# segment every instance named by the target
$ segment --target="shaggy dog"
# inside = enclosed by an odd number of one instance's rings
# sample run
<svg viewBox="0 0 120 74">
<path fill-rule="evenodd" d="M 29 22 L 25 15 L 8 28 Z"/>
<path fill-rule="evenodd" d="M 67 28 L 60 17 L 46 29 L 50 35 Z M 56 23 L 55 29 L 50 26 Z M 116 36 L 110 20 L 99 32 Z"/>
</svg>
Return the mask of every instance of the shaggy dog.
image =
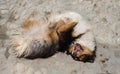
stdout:
<svg viewBox="0 0 120 74">
<path fill-rule="evenodd" d="M 13 34 L 11 37 L 11 45 L 14 50 L 17 57 L 31 58 L 44 57 L 48 57 L 52 55 L 58 51 L 67 51 L 74 59 L 84 61 L 89 61 L 93 60 L 94 50 L 95 52 L 95 47 L 94 36 L 91 30 L 91 28 L 89 24 L 84 20 L 80 14 L 73 12 L 65 12 L 63 13 L 48 13 L 44 18 L 38 19 L 36 18 L 37 14 L 34 13 L 32 14 L 25 20 L 20 28 L 17 28 L 17 33 Z"/>
</svg>

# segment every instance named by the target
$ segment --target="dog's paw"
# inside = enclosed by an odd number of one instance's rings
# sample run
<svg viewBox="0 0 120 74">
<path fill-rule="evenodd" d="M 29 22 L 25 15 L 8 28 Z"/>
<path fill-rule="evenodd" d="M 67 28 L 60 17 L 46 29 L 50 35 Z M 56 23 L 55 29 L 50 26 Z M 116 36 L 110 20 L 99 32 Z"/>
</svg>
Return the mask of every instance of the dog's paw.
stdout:
<svg viewBox="0 0 120 74">
<path fill-rule="evenodd" d="M 27 44 L 23 43 L 24 44 L 12 44 L 12 48 L 14 49 L 14 54 L 15 52 L 16 57 L 20 58 L 21 57 L 25 57 L 25 56 L 27 49 Z"/>
<path fill-rule="evenodd" d="M 21 57 L 25 57 L 27 55 L 31 52 L 30 48 L 29 50 L 31 41 L 29 38 L 26 38 L 21 35 L 16 35 L 11 37 L 11 42 L 10 43 L 11 47 L 14 51 L 15 55 L 19 58 Z"/>
<path fill-rule="evenodd" d="M 19 58 L 22 57 L 23 54 L 21 50 L 20 52 L 20 49 L 14 49 L 14 53 L 18 59 Z"/>
<path fill-rule="evenodd" d="M 74 59 L 79 61 L 88 62 L 94 62 L 95 55 L 94 51 L 91 51 L 87 46 L 81 45 L 78 43 L 74 44 L 72 44 L 69 48 L 68 52 L 70 53 L 73 58 Z"/>
</svg>

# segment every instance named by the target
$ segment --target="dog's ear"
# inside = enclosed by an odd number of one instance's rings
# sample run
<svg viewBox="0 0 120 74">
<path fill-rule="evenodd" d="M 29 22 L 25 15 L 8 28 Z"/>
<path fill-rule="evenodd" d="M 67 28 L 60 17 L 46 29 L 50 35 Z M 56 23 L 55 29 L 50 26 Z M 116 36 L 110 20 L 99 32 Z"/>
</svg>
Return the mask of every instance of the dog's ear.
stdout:
<svg viewBox="0 0 120 74">
<path fill-rule="evenodd" d="M 71 22 L 61 25 L 57 30 L 58 33 L 66 32 L 67 31 L 74 28 L 77 24 L 79 22 L 74 21 L 71 21 Z"/>
</svg>

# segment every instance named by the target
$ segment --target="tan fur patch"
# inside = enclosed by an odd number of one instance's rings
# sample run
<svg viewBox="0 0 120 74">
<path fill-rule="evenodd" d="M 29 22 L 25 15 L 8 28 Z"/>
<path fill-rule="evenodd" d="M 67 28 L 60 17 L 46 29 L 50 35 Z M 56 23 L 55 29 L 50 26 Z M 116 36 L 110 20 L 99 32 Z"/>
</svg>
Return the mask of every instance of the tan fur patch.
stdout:
<svg viewBox="0 0 120 74">
<path fill-rule="evenodd" d="M 78 22 L 73 21 L 68 23 L 64 25 L 63 25 L 58 28 L 58 32 L 63 32 L 73 28 L 73 27 L 77 25 Z"/>
<path fill-rule="evenodd" d="M 65 25 L 65 22 L 63 20 L 59 20 L 56 25 L 56 30 L 63 25 Z"/>
<path fill-rule="evenodd" d="M 40 25 L 44 23 L 44 20 L 42 19 L 38 21 L 35 21 L 28 19 L 23 23 L 22 28 L 27 29 L 31 28 L 32 27 Z"/>
<path fill-rule="evenodd" d="M 34 22 L 30 20 L 26 20 L 22 26 L 22 28 L 27 29 L 34 25 Z"/>
<path fill-rule="evenodd" d="M 35 21 L 34 19 L 37 13 L 33 12 L 25 21 L 22 26 L 22 28 L 27 29 L 31 28 L 31 27 L 40 25 L 44 23 L 45 21 L 46 20 L 42 19 Z"/>
<path fill-rule="evenodd" d="M 70 45 L 68 50 L 71 54 L 72 52 L 73 51 L 74 51 L 75 46 L 74 45 Z"/>
<path fill-rule="evenodd" d="M 51 43 L 52 42 L 56 43 L 58 40 L 58 36 L 55 29 L 49 29 L 49 28 L 44 32 L 46 32 L 45 39 Z"/>
</svg>

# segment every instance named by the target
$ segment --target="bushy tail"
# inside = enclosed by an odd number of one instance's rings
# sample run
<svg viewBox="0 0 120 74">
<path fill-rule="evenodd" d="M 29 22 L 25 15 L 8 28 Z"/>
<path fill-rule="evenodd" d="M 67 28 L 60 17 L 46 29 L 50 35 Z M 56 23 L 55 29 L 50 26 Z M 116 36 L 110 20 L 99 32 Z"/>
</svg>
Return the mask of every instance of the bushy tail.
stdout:
<svg viewBox="0 0 120 74">
<path fill-rule="evenodd" d="M 27 55 L 31 53 L 31 51 L 29 47 L 31 42 L 32 42 L 32 39 L 19 35 L 14 35 L 16 36 L 12 36 L 11 39 L 11 45 L 14 50 L 15 50 L 15 55 L 16 53 L 17 57 L 26 57 Z"/>
</svg>

